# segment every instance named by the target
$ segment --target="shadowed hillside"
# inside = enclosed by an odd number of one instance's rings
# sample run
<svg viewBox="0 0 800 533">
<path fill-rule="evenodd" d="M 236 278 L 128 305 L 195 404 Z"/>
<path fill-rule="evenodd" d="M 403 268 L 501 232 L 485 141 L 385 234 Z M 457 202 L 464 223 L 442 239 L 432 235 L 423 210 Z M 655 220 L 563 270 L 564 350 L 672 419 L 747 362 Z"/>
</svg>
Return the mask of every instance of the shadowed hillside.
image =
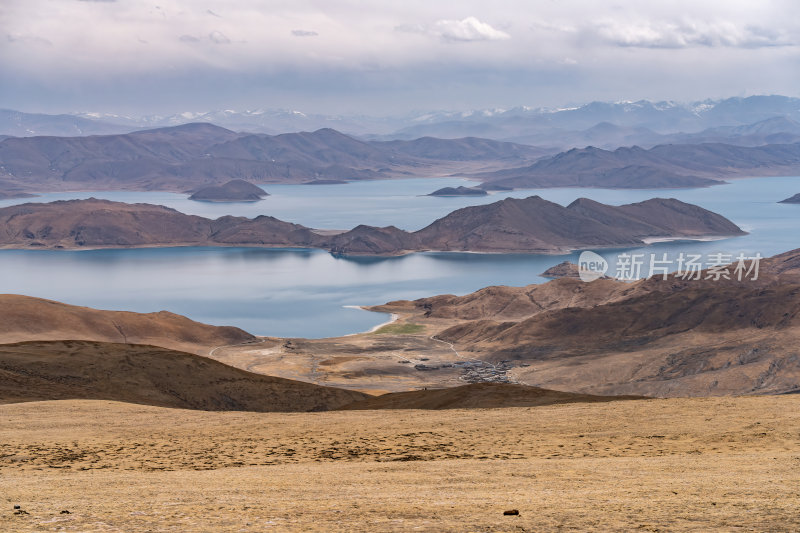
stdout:
<svg viewBox="0 0 800 533">
<path fill-rule="evenodd" d="M 367 398 L 365 394 L 246 372 L 203 357 L 153 346 L 82 341 L 53 341 L 49 342 L 27 342 L 0 346 L 0 403 L 68 399 L 111 400 L 165 407 L 208 410 L 279 411 L 291 412 L 331 410 Z"/>
<path fill-rule="evenodd" d="M 517 407 L 529 407 L 569 403 L 590 403 L 634 399 L 641 399 L 641 397 L 629 396 L 601 396 L 570 393 L 513 384 L 481 383 L 449 388 L 412 391 L 386 394 L 349 405 L 343 408 L 348 410 L 397 409 L 459 409 Z"/>
</svg>

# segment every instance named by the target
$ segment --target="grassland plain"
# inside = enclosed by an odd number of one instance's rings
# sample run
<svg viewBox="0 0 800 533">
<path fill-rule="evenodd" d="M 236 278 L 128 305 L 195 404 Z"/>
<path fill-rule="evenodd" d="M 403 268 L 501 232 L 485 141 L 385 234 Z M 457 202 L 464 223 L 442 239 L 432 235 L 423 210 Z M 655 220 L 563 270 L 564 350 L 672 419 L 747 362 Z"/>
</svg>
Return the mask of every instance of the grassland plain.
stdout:
<svg viewBox="0 0 800 533">
<path fill-rule="evenodd" d="M 561 530 L 632 531 L 797 531 L 800 524 L 800 397 L 793 395 L 753 397 L 649 400 L 523 408 L 428 411 L 405 410 L 310 413 L 266 413 L 189 411 L 101 401 L 33 402 L 0 406 L 0 474 L 1 498 L 0 531 L 554 531 Z M 510 508 L 519 510 L 519 516 L 503 516 Z M 15 504 L 28 514 L 13 514 Z"/>
</svg>

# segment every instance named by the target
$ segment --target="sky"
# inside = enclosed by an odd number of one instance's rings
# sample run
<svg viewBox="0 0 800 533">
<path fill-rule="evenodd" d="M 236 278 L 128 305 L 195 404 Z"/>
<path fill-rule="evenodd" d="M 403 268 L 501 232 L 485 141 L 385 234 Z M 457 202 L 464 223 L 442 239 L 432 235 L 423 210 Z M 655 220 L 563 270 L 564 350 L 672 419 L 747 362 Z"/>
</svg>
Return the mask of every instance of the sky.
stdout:
<svg viewBox="0 0 800 533">
<path fill-rule="evenodd" d="M 225 109 L 282 109 L 331 114 L 397 115 L 415 111 L 564 106 L 590 102 L 646 99 L 687 101 L 759 94 L 800 95 L 800 3 L 796 0 L 526 0 L 383 0 L 11 0 L 0 0 L 0 107 L 33 112 L 103 112 L 144 114 Z"/>
</svg>

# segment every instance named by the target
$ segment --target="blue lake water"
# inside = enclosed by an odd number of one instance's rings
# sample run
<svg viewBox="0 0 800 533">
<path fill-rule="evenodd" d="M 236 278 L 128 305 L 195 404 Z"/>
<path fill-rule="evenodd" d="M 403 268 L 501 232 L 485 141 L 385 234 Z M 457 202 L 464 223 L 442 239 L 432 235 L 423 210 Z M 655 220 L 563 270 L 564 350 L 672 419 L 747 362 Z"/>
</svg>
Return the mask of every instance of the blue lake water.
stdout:
<svg viewBox="0 0 800 533">
<path fill-rule="evenodd" d="M 325 337 L 367 330 L 387 317 L 344 306 L 377 304 L 396 299 L 411 299 L 441 293 L 463 294 L 491 284 L 522 285 L 544 281 L 538 274 L 565 259 L 576 260 L 578 253 L 562 255 L 423 253 L 393 258 L 342 258 L 314 250 L 190 247 L 123 250 L 55 251 L 0 250 L 0 292 L 30 295 L 99 308 L 147 312 L 165 309 L 208 323 L 234 325 L 260 335 Z M 183 212 L 210 217 L 232 214 L 252 217 L 263 213 L 312 227 L 346 229 L 361 223 L 415 230 L 460 207 L 492 202 L 507 196 L 524 197 L 536 194 L 563 205 L 583 196 L 609 204 L 622 204 L 657 197 L 674 197 L 723 214 L 751 234 L 712 242 L 678 242 L 660 243 L 624 252 L 676 256 L 679 252 L 708 255 L 716 252 L 767 256 L 800 247 L 800 206 L 775 203 L 800 191 L 799 177 L 739 179 L 726 185 L 704 189 L 653 190 L 551 189 L 516 191 L 478 198 L 438 198 L 422 196 L 442 186 L 465 184 L 459 179 L 416 179 L 320 186 L 286 185 L 264 186 L 272 196 L 259 203 L 223 204 L 192 202 L 183 195 L 157 192 L 107 192 L 47 194 L 35 199 L 0 201 L 0 207 L 30 201 L 96 197 L 129 202 L 164 204 Z M 613 266 L 620 250 L 599 251 Z"/>
</svg>

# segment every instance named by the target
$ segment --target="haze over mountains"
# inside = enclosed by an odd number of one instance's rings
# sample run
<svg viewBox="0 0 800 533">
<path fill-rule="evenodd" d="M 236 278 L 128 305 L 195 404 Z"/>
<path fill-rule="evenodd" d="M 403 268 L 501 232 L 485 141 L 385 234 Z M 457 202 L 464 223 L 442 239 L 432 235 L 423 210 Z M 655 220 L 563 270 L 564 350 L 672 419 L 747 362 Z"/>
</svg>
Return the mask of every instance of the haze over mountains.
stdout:
<svg viewBox="0 0 800 533">
<path fill-rule="evenodd" d="M 720 183 L 719 178 L 729 177 L 791 175 L 800 173 L 800 143 L 767 145 L 755 147 L 744 147 L 713 143 L 693 145 L 660 145 L 647 150 L 636 146 L 609 151 L 592 147 L 574 149 L 541 159 L 527 167 L 502 170 L 474 175 L 484 180 L 483 188 L 499 187 L 526 188 L 549 187 L 556 182 L 561 186 L 592 187 L 635 188 L 701 187 Z"/>
<path fill-rule="evenodd" d="M 26 193 L 71 190 L 162 190 L 191 193 L 208 186 L 220 185 L 236 179 L 259 183 L 305 183 L 418 176 L 467 175 L 483 180 L 485 189 L 581 186 L 587 187 L 648 188 L 700 187 L 717 184 L 726 176 L 762 176 L 789 175 L 800 172 L 800 143 L 746 147 L 715 143 L 658 146 L 647 150 L 635 146 L 608 151 L 591 147 L 570 150 L 550 157 L 547 150 L 525 145 L 475 138 L 449 139 L 422 138 L 412 141 L 366 142 L 330 129 L 277 135 L 237 133 L 214 125 L 198 123 L 120 135 L 77 137 L 11 137 L 0 141 L 0 193 L 13 196 Z"/>
<path fill-rule="evenodd" d="M 411 140 L 421 137 L 459 138 L 469 136 L 503 140 L 561 149 L 591 145 L 606 148 L 635 145 L 647 147 L 668 143 L 723 142 L 740 145 L 755 145 L 774 142 L 796 142 L 800 134 L 797 124 L 800 120 L 800 99 L 771 95 L 685 103 L 640 101 L 634 102 L 597 102 L 555 109 L 520 107 L 507 110 L 490 109 L 464 112 L 426 112 L 394 117 L 332 116 L 273 110 L 186 112 L 165 116 L 128 117 L 117 114 L 88 113 L 55 116 L 13 111 L 0 111 L 0 135 L 22 136 L 43 135 L 63 136 L 130 132 L 137 129 L 169 127 L 195 122 L 208 122 L 237 131 L 274 134 L 332 128 L 348 134 L 380 140 Z"/>
<path fill-rule="evenodd" d="M 110 136 L 8 138 L 0 142 L 0 190 L 17 191 L 125 189 L 130 190 L 164 190 L 191 192 L 208 185 L 217 185 L 236 179 L 258 182 L 296 183 L 335 179 L 376 179 L 411 175 L 448 174 L 458 169 L 505 168 L 530 162 L 549 152 L 533 147 L 488 140 L 468 139 L 450 140 L 422 139 L 412 142 L 383 143 L 362 141 L 330 129 L 273 136 L 237 133 L 214 125 L 200 123 Z"/>
</svg>

